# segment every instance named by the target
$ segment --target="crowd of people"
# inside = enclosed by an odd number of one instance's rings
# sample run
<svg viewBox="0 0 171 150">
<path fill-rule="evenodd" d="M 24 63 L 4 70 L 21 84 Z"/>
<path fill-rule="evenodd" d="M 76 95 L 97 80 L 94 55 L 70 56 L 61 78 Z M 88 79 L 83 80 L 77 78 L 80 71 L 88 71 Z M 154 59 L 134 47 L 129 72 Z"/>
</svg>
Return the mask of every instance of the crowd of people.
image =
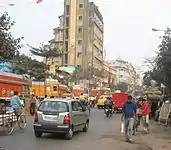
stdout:
<svg viewBox="0 0 171 150">
<path fill-rule="evenodd" d="M 137 99 L 133 99 L 133 98 L 130 94 L 128 97 L 128 101 L 126 102 L 125 103 L 123 107 L 123 113 L 121 119 L 122 122 L 124 122 L 125 131 L 125 135 L 126 141 L 130 142 L 134 141 L 132 140 L 132 136 L 134 135 L 136 129 L 140 126 L 141 122 L 143 122 L 142 123 L 144 130 L 145 133 L 149 133 L 149 128 L 150 118 L 154 118 L 156 113 L 156 111 L 161 105 L 160 101 L 158 100 L 151 101 L 146 98 L 141 97 Z"/>
</svg>

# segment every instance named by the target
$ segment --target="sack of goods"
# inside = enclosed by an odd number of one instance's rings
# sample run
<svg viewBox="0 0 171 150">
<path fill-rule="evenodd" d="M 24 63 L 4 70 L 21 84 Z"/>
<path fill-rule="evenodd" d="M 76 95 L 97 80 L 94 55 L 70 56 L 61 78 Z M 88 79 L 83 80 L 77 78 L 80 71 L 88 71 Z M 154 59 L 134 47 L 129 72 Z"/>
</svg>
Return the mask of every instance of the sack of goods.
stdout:
<svg viewBox="0 0 171 150">
<path fill-rule="evenodd" d="M 120 131 L 123 135 L 124 131 L 124 122 L 122 121 L 120 125 Z"/>
</svg>

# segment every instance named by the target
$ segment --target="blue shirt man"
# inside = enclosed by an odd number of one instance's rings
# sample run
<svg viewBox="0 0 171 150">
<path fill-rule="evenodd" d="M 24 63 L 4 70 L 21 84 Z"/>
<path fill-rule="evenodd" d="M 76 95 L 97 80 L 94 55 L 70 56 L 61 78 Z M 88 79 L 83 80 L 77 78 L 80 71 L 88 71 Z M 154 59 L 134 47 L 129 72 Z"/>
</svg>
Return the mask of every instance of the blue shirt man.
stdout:
<svg viewBox="0 0 171 150">
<path fill-rule="evenodd" d="M 134 117 L 136 117 L 136 108 L 137 110 L 136 103 L 132 100 L 132 96 L 130 94 L 128 97 L 128 101 L 126 102 L 125 103 L 123 107 L 122 122 L 124 118 L 125 128 L 125 133 L 126 141 L 131 142 L 132 142 L 133 129 L 134 123 Z"/>
<path fill-rule="evenodd" d="M 124 118 L 126 119 L 130 118 L 134 118 L 134 117 L 136 114 L 136 109 L 137 109 L 136 105 L 134 101 L 128 101 L 124 103 L 123 110 Z"/>
<path fill-rule="evenodd" d="M 20 99 L 18 95 L 18 92 L 16 91 L 14 91 L 14 96 L 12 96 L 11 101 L 11 107 L 15 109 L 16 109 L 20 108 L 21 104 Z"/>
</svg>

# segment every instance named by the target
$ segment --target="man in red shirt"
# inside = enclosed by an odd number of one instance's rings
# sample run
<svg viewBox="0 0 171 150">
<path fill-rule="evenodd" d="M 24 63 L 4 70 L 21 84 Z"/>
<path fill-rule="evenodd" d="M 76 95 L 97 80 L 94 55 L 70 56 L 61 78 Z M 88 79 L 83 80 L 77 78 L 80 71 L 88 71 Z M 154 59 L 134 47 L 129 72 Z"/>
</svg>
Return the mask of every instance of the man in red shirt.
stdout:
<svg viewBox="0 0 171 150">
<path fill-rule="evenodd" d="M 151 110 L 151 106 L 150 102 L 146 99 L 145 100 L 144 98 L 143 103 L 141 107 L 143 120 L 144 131 L 147 132 L 149 131 L 149 117 Z"/>
</svg>

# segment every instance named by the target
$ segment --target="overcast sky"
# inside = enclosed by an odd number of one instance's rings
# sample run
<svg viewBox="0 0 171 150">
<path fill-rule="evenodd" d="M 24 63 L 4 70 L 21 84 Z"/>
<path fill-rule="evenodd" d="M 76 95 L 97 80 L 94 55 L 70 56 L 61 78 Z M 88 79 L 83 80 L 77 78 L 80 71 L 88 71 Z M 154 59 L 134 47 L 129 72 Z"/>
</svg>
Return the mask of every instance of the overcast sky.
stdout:
<svg viewBox="0 0 171 150">
<path fill-rule="evenodd" d="M 105 30 L 104 43 L 104 47 L 107 53 L 106 58 L 111 60 L 115 59 L 120 56 L 121 58 L 132 62 L 136 66 L 141 66 L 145 57 L 153 56 L 160 41 L 159 36 L 163 34 L 159 32 L 152 32 L 152 28 L 164 29 L 167 27 L 171 27 L 171 0 L 93 0 L 98 5 L 101 12 L 104 18 Z M 39 43 L 46 42 L 53 38 L 53 29 L 57 26 L 59 21 L 58 16 L 63 13 L 63 0 L 44 0 L 44 2 L 40 4 L 35 4 L 36 0 L 0 0 L 0 9 L 1 15 L 6 9 L 12 18 L 12 19 L 16 21 L 16 25 L 14 26 L 12 31 L 14 36 L 17 37 L 24 36 L 23 45 L 29 44 L 35 46 L 39 46 Z M 23 53 L 28 53 L 28 49 L 26 46 L 22 48 Z M 15 3 L 16 5 L 12 7 L 7 6 L 8 3 Z"/>
</svg>

